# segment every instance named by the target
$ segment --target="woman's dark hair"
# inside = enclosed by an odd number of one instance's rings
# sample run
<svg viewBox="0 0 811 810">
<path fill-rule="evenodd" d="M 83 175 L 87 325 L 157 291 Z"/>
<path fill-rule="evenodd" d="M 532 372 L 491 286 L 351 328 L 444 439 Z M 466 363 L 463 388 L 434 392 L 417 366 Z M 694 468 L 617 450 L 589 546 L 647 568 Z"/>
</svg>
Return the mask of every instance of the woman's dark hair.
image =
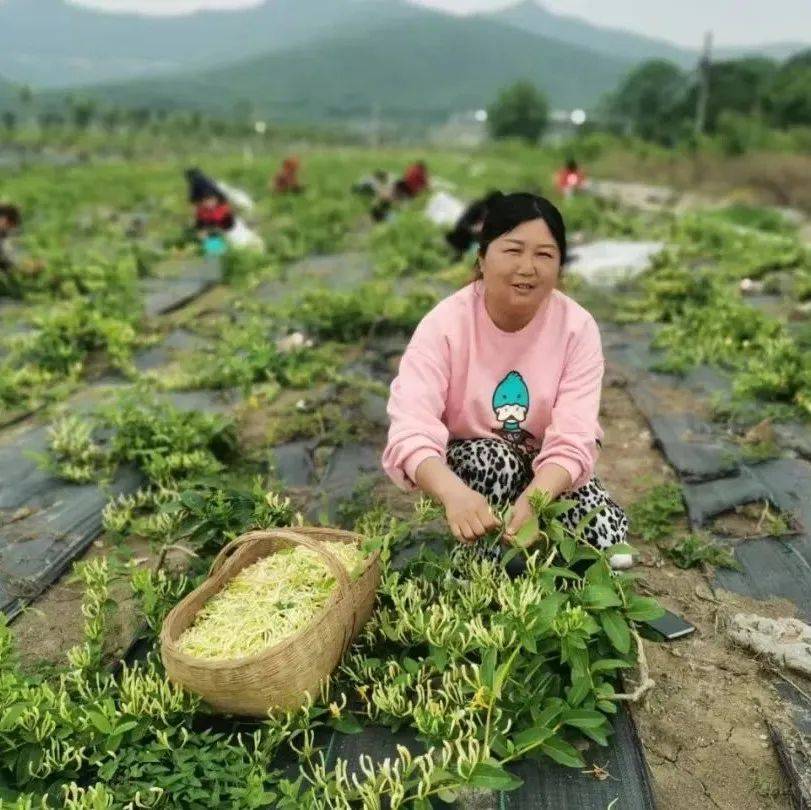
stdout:
<svg viewBox="0 0 811 810">
<path fill-rule="evenodd" d="M 519 193 L 503 194 L 498 192 L 488 197 L 487 210 L 479 240 L 479 256 L 484 257 L 491 242 L 525 222 L 540 219 L 546 223 L 559 249 L 562 266 L 565 262 L 567 254 L 566 231 L 562 215 L 555 205 L 543 197 L 529 193 Z"/>
<path fill-rule="evenodd" d="M 188 198 L 190 203 L 197 204 L 207 197 L 211 196 L 215 197 L 222 203 L 227 202 L 227 198 L 215 183 L 197 168 L 186 169 L 185 174 L 188 186 L 189 194 Z"/>
</svg>

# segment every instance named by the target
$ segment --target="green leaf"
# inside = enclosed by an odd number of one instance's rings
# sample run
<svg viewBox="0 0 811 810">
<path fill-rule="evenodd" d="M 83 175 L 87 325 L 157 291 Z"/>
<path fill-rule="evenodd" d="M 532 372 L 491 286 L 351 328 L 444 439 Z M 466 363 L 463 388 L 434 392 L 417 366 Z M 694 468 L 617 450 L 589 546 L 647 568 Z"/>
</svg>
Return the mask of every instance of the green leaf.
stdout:
<svg viewBox="0 0 811 810">
<path fill-rule="evenodd" d="M 432 810 L 432 804 L 428 798 L 417 798 L 412 801 L 411 806 L 413 810 Z"/>
<path fill-rule="evenodd" d="M 597 708 L 598 708 L 605 713 L 610 714 L 617 714 L 617 706 L 614 702 L 607 700 L 601 700 L 596 703 Z"/>
<path fill-rule="evenodd" d="M 579 752 L 572 746 L 564 740 L 556 736 L 541 745 L 541 750 L 554 761 L 564 766 L 573 768 L 584 767 L 584 762 Z"/>
<path fill-rule="evenodd" d="M 122 736 L 117 734 L 106 739 L 105 744 L 105 749 L 108 751 L 116 751 L 120 745 L 122 740 Z"/>
<path fill-rule="evenodd" d="M 446 667 L 448 662 L 448 653 L 444 648 L 431 645 L 428 647 L 430 652 L 429 657 L 434 665 L 439 671 L 443 671 Z"/>
<path fill-rule="evenodd" d="M 620 598 L 613 588 L 602 585 L 589 584 L 583 590 L 581 596 L 584 605 L 589 608 L 595 610 L 602 610 L 607 608 L 620 606 L 622 602 Z"/>
<path fill-rule="evenodd" d="M 493 683 L 493 689 L 497 697 L 501 695 L 501 691 L 516 658 L 521 648 L 516 647 L 508 659 L 496 671 Z"/>
<path fill-rule="evenodd" d="M 551 566 L 547 569 L 547 573 L 551 573 L 558 577 L 566 579 L 577 580 L 581 578 L 577 574 L 569 569 L 556 566 Z"/>
<path fill-rule="evenodd" d="M 585 728 L 581 729 L 582 733 L 602 746 L 608 746 L 608 727 L 604 725 L 604 727 L 592 729 L 593 728 Z"/>
<path fill-rule="evenodd" d="M 566 704 L 561 700 L 556 698 L 553 702 L 550 702 L 548 706 L 539 712 L 535 718 L 536 726 L 550 726 L 554 724 L 557 719 L 566 708 Z"/>
<path fill-rule="evenodd" d="M 635 554 L 636 550 L 633 546 L 627 543 L 620 543 L 611 546 L 604 550 L 609 557 L 615 554 Z"/>
<path fill-rule="evenodd" d="M 452 804 L 457 800 L 458 796 L 458 792 L 448 789 L 443 789 L 437 792 L 437 796 L 441 801 L 448 804 Z"/>
<path fill-rule="evenodd" d="M 180 499 L 181 503 L 194 513 L 199 513 L 204 510 L 206 502 L 204 498 L 199 494 L 193 491 L 185 491 L 181 494 Z"/>
<path fill-rule="evenodd" d="M 599 673 L 597 672 L 611 671 L 622 668 L 628 668 L 633 666 L 631 663 L 620 659 L 601 659 L 592 663 L 590 670 L 592 674 Z"/>
<path fill-rule="evenodd" d="M 567 536 L 560 544 L 560 552 L 566 562 L 570 562 L 574 556 L 576 551 L 576 541 L 574 538 Z"/>
<path fill-rule="evenodd" d="M 575 536 L 580 537 L 593 519 L 600 514 L 606 509 L 606 505 L 599 505 L 591 510 L 583 516 L 575 528 L 574 532 Z"/>
<path fill-rule="evenodd" d="M 113 734 L 113 729 L 108 719 L 104 715 L 97 711 L 93 710 L 87 710 L 86 713 L 93 726 L 100 732 L 104 734 Z"/>
<path fill-rule="evenodd" d="M 531 634 L 527 633 L 523 633 L 521 637 L 521 642 L 527 651 L 533 655 L 537 654 L 537 646 L 534 638 Z"/>
<path fill-rule="evenodd" d="M 613 588 L 614 582 L 613 574 L 606 564 L 604 560 L 600 559 L 589 566 L 585 573 L 584 578 L 588 584 L 598 585 Z"/>
<path fill-rule="evenodd" d="M 580 729 L 592 729 L 601 727 L 606 721 L 604 715 L 600 712 L 588 709 L 571 709 L 563 713 L 561 720 L 564 724 Z"/>
<path fill-rule="evenodd" d="M 404 668 L 408 673 L 412 675 L 416 675 L 420 670 L 420 666 L 418 662 L 410 657 L 404 658 L 402 663 Z"/>
<path fill-rule="evenodd" d="M 432 783 L 435 785 L 445 782 L 454 781 L 457 777 L 449 771 L 437 767 L 432 773 Z"/>
<path fill-rule="evenodd" d="M 568 702 L 573 706 L 579 705 L 592 690 L 592 685 L 589 677 L 577 677 L 573 679 L 573 684 L 567 695 Z"/>
<path fill-rule="evenodd" d="M 10 705 L 4 712 L 2 716 L 2 721 L 0 721 L 0 730 L 5 731 L 11 730 L 19 718 L 28 708 L 28 704 L 24 702 L 21 702 Z"/>
<path fill-rule="evenodd" d="M 355 716 L 350 713 L 348 713 L 338 718 L 333 718 L 329 724 L 337 731 L 344 734 L 356 734 L 362 732 L 363 728 Z"/>
<path fill-rule="evenodd" d="M 117 725 L 114 730 L 114 733 L 118 735 L 122 735 L 138 727 L 138 721 L 130 720 Z"/>
<path fill-rule="evenodd" d="M 544 517 L 556 517 L 569 511 L 579 503 L 575 500 L 571 499 L 565 500 L 557 500 L 544 509 Z"/>
<path fill-rule="evenodd" d="M 490 648 L 483 654 L 480 669 L 481 683 L 489 688 L 493 688 L 494 682 L 496 661 L 497 659 L 497 650 L 494 648 Z"/>
<path fill-rule="evenodd" d="M 513 742 L 518 749 L 523 750 L 536 747 L 554 734 L 554 729 L 543 726 L 533 726 L 533 727 L 520 732 L 513 736 Z"/>
<path fill-rule="evenodd" d="M 628 654 L 630 647 L 630 633 L 628 625 L 624 618 L 615 610 L 606 610 L 600 616 L 601 623 L 613 646 L 622 654 Z"/>
<path fill-rule="evenodd" d="M 523 525 L 514 536 L 511 541 L 514 546 L 523 549 L 528 549 L 537 543 L 540 533 L 537 519 L 533 518 Z"/>
<path fill-rule="evenodd" d="M 659 618 L 664 615 L 664 610 L 655 599 L 636 595 L 632 595 L 629 600 L 625 615 L 630 619 L 637 621 L 647 621 Z"/>
<path fill-rule="evenodd" d="M 481 762 L 476 764 L 471 773 L 468 780 L 471 785 L 481 788 L 498 791 L 507 791 L 516 789 L 523 784 L 523 780 L 506 771 L 502 766 Z"/>
</svg>

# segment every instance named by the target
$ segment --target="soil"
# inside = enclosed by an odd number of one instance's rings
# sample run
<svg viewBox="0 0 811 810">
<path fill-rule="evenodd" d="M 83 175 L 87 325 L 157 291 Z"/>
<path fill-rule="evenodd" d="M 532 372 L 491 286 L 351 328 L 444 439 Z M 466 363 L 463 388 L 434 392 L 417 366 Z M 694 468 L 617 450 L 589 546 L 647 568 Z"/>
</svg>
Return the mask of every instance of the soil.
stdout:
<svg viewBox="0 0 811 810">
<path fill-rule="evenodd" d="M 83 584 L 73 582 L 70 575 L 66 574 L 14 620 L 12 626 L 21 665 L 27 671 L 44 669 L 65 664 L 65 654 L 75 645 L 83 641 L 84 618 L 81 612 Z M 121 659 L 140 632 L 142 620 L 137 611 L 127 575 L 121 574 L 113 577 L 110 586 L 110 597 L 117 605 L 109 615 L 105 647 L 105 659 L 109 664 Z M 158 555 L 145 540 L 134 537 L 128 538 L 126 548 L 103 535 L 85 553 L 80 559 L 86 561 L 102 557 L 123 562 L 134 559 L 140 566 L 154 566 Z M 165 565 L 171 569 L 183 567 L 184 555 L 171 551 L 166 556 Z"/>
<path fill-rule="evenodd" d="M 752 612 L 773 617 L 794 615 L 793 606 L 787 602 L 758 602 L 712 587 L 710 578 L 700 570 L 680 570 L 664 559 L 653 545 L 634 540 L 641 554 L 637 569 L 642 575 L 641 586 L 668 608 L 697 626 L 696 634 L 672 643 L 645 643 L 645 651 L 656 688 L 632 710 L 654 779 L 657 802 L 661 810 L 705 810 L 712 807 L 727 810 L 768 810 L 791 807 L 788 790 L 768 736 L 765 721 L 785 718 L 785 709 L 772 684 L 773 677 L 756 660 L 731 645 L 724 633 L 724 620 L 735 612 Z M 652 485 L 675 478 L 659 452 L 653 448 L 647 424 L 623 388 L 612 384 L 604 389 L 601 419 L 606 436 L 597 471 L 612 496 L 626 506 Z"/>
<path fill-rule="evenodd" d="M 645 643 L 645 651 L 656 687 L 633 711 L 653 776 L 658 805 L 663 810 L 783 810 L 791 807 L 788 790 L 768 735 L 766 722 L 783 722 L 787 712 L 774 687 L 774 676 L 752 656 L 732 646 L 723 632 L 727 618 L 739 610 L 774 617 L 794 615 L 793 605 L 781 601 L 759 602 L 713 588 L 709 572 L 697 569 L 682 571 L 666 560 L 652 544 L 634 542 L 641 554 L 637 567 L 642 589 L 697 626 L 696 634 L 672 643 Z M 617 376 L 609 368 L 600 415 L 606 438 L 596 472 L 618 502 L 627 506 L 654 485 L 676 477 L 654 445 L 650 430 Z M 12 624 L 24 665 L 32 668 L 61 662 L 65 652 L 82 638 L 81 589 L 64 578 Z M 121 580 L 111 590 L 118 607 L 112 619 L 108 653 L 112 659 L 121 655 L 137 632 L 139 621 L 127 583 Z M 241 418 L 242 436 L 248 446 L 265 444 L 269 425 L 287 400 L 281 397 L 262 419 L 258 410 L 246 409 Z M 416 499 L 381 481 L 372 491 L 397 514 L 408 512 Z M 152 565 L 155 556 L 146 544 L 131 540 L 127 555 Z M 111 552 L 114 545 L 103 537 L 86 553 L 86 559 Z M 386 431 L 381 427 L 369 437 L 382 448 Z M 593 764 L 604 765 L 598 749 L 592 749 Z"/>
</svg>

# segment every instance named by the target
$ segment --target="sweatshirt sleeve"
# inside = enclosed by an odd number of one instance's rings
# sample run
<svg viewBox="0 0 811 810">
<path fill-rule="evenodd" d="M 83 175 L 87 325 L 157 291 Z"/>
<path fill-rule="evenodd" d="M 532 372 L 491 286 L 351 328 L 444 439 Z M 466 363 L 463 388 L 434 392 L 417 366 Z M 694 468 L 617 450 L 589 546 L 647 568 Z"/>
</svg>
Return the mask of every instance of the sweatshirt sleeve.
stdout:
<svg viewBox="0 0 811 810">
<path fill-rule="evenodd" d="M 541 451 L 533 462 L 534 471 L 551 462 L 557 464 L 569 472 L 573 481 L 572 490 L 581 487 L 592 477 L 598 453 L 597 441 L 602 439 L 602 431 L 598 420 L 604 361 L 599 331 L 594 318 L 590 318 L 571 343 L 553 408 L 551 422 L 545 432 Z"/>
<path fill-rule="evenodd" d="M 390 419 L 388 442 L 382 458 L 383 469 L 397 486 L 405 490 L 414 489 L 415 473 L 420 463 L 429 457 L 437 457 L 444 460 L 449 432 L 443 421 L 446 406 L 450 375 L 450 352 L 447 340 L 440 330 L 434 313 L 430 313 L 417 328 L 401 360 L 398 375 L 391 385 L 387 411 Z"/>
</svg>

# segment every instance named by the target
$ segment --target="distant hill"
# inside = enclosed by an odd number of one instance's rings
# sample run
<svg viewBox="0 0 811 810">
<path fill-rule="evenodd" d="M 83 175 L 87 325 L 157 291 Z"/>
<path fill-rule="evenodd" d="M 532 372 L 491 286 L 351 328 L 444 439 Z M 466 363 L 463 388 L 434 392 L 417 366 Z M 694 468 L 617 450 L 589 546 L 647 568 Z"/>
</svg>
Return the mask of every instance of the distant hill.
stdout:
<svg viewBox="0 0 811 810">
<path fill-rule="evenodd" d="M 637 62 L 653 58 L 667 59 L 684 68 L 696 66 L 699 57 L 699 42 L 695 49 L 681 47 L 666 41 L 621 29 L 595 25 L 582 18 L 554 13 L 546 8 L 537 0 L 523 0 L 519 3 L 485 16 L 493 20 L 512 25 L 523 30 L 569 43 L 611 56 Z M 809 47 L 809 43 L 787 42 L 762 45 L 716 48 L 714 55 L 716 59 L 729 59 L 756 54 L 770 57 L 782 61 L 792 54 Z"/>
<path fill-rule="evenodd" d="M 20 94 L 19 87 L 13 83 L 8 81 L 5 77 L 0 76 L 0 110 L 4 107 L 9 107 L 16 104 Z"/>
<path fill-rule="evenodd" d="M 795 42 L 783 42 L 781 43 L 771 43 L 760 46 L 755 46 L 727 48 L 718 48 L 715 54 L 715 59 L 732 59 L 747 56 L 765 56 L 781 62 L 800 52 L 810 50 L 811 43 Z"/>
<path fill-rule="evenodd" d="M 121 81 L 170 72 L 195 70 L 294 49 L 339 36 L 359 36 L 372 28 L 441 16 L 421 6 L 410 5 L 408 0 L 267 0 L 256 7 L 199 13 L 170 17 L 100 11 L 76 4 L 76 0 L 0 0 L 0 74 L 9 80 L 38 88 L 61 87 Z M 682 66 L 695 65 L 698 52 L 626 31 L 598 26 L 579 18 L 552 13 L 533 0 L 528 0 L 483 18 L 630 63 L 654 56 L 668 58 Z M 719 59 L 752 50 L 781 59 L 805 46 L 787 43 L 750 49 L 723 49 L 718 52 Z M 459 41 L 454 35 L 446 45 Z"/>
<path fill-rule="evenodd" d="M 683 66 L 695 64 L 697 53 L 670 43 L 624 30 L 595 25 L 581 18 L 554 13 L 535 0 L 524 0 L 516 4 L 484 16 L 529 32 L 554 39 L 632 62 L 636 62 L 655 57 L 669 60 Z"/>
<path fill-rule="evenodd" d="M 382 117 L 426 121 L 444 119 L 450 112 L 487 106 L 504 86 L 523 77 L 533 81 L 545 91 L 554 107 L 591 106 L 629 70 L 631 63 L 476 17 L 462 18 L 426 11 L 395 24 L 385 24 L 358 34 L 344 34 L 307 46 L 270 54 L 213 71 L 164 77 L 159 81 L 137 81 L 84 89 L 82 95 L 120 105 L 146 105 L 165 108 L 192 107 L 208 111 L 231 112 L 237 103 L 250 103 L 257 113 L 284 120 L 345 119 L 370 115 L 375 108 Z"/>
<path fill-rule="evenodd" d="M 361 30 L 388 20 L 395 21 L 421 12 L 402 0 L 269 0 L 254 8 L 225 11 L 210 11 L 175 17 L 163 17 L 98 11 L 62 0 L 0 0 L 0 74 L 14 81 L 41 87 L 57 87 L 120 80 L 161 72 L 210 66 L 316 41 L 339 30 Z"/>
</svg>

